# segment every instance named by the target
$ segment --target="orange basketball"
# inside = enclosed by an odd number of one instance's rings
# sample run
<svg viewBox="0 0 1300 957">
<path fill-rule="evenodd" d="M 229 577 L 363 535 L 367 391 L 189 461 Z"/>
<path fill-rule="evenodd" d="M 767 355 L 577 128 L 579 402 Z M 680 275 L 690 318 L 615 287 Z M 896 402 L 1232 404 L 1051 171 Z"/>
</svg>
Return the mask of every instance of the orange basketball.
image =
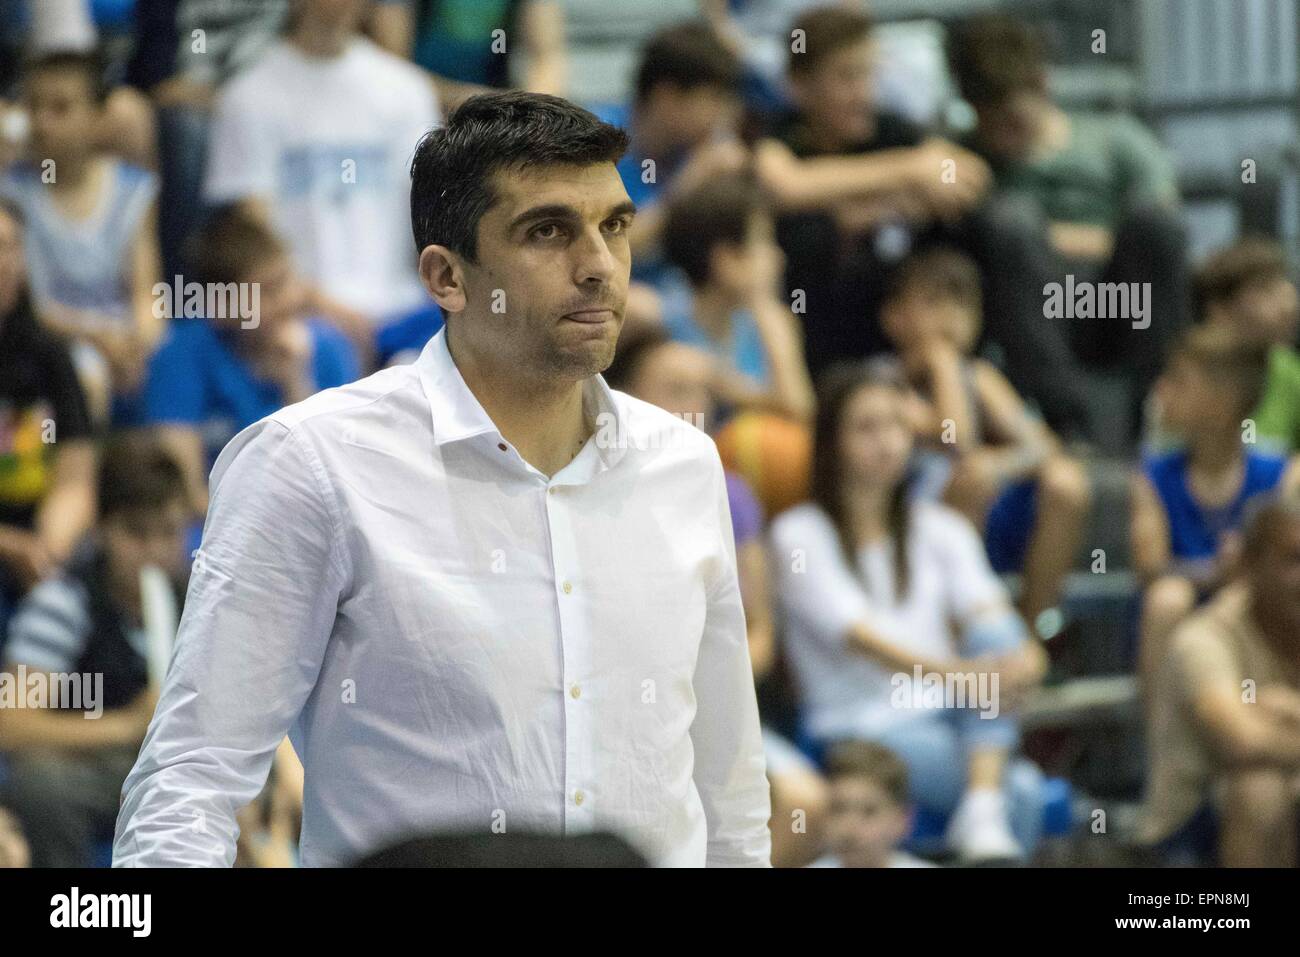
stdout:
<svg viewBox="0 0 1300 957">
<path fill-rule="evenodd" d="M 744 478 L 749 484 L 762 505 L 769 520 L 785 509 L 806 499 L 809 485 L 812 449 L 810 428 L 783 417 L 767 413 L 747 412 L 735 416 L 717 433 L 716 442 L 724 466 Z"/>
</svg>

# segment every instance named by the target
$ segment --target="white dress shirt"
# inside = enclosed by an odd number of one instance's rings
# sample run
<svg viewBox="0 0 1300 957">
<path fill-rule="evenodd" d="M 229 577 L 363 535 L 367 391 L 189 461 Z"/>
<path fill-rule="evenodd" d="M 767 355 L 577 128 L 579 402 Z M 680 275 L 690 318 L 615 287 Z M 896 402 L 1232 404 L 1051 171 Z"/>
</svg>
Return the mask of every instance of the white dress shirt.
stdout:
<svg viewBox="0 0 1300 957">
<path fill-rule="evenodd" d="M 114 848 L 114 865 L 231 865 L 235 852 L 235 812 L 260 793 L 277 745 L 288 732 L 306 770 L 300 859 L 304 865 L 340 866 L 392 839 L 431 829 L 569 834 L 608 829 L 622 835 L 658 866 L 768 865 L 769 798 L 723 471 L 713 440 L 681 418 L 608 387 L 599 374 L 584 383 L 584 410 L 598 429 L 574 460 L 549 479 L 506 442 L 466 385 L 446 346 L 444 330 L 432 339 L 415 364 L 390 369 L 281 410 L 240 433 L 222 452 L 211 474 L 211 503 L 170 669 L 136 766 L 126 780 Z"/>
</svg>

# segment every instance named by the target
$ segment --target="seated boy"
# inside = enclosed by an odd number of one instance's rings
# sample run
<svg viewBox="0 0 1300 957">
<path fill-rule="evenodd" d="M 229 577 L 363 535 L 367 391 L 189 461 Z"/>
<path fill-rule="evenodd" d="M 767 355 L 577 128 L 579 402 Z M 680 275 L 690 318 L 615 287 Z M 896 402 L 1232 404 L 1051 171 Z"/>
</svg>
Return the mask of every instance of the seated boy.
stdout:
<svg viewBox="0 0 1300 957">
<path fill-rule="evenodd" d="M 827 854 L 808 866 L 817 867 L 893 868 L 936 866 L 899 849 L 911 827 L 912 810 L 908 796 L 908 775 L 905 763 L 885 746 L 865 741 L 846 741 L 832 747 L 826 759 L 830 798 L 827 826 Z"/>
<path fill-rule="evenodd" d="M 219 450 L 240 430 L 284 406 L 301 400 L 318 391 L 350 382 L 360 375 L 356 352 L 350 340 L 329 323 L 306 315 L 305 287 L 295 271 L 289 251 L 260 219 L 233 206 L 215 214 L 199 235 L 194 258 L 203 282 L 257 290 L 257 313 L 248 320 L 238 315 L 176 318 L 152 363 L 144 393 L 144 422 L 158 427 L 161 436 L 183 469 L 195 514 L 204 515 L 207 500 L 206 475 Z"/>
<path fill-rule="evenodd" d="M 1213 601 L 1177 628 L 1158 667 L 1153 688 L 1150 774 L 1139 837 L 1171 864 L 1215 862 L 1222 866 L 1293 867 L 1297 864 L 1297 781 L 1300 774 L 1300 503 L 1293 495 L 1265 502 L 1252 517 L 1245 533 L 1242 577 L 1225 587 Z"/>
<path fill-rule="evenodd" d="M 1038 313 L 1020 313 L 1021 333 L 1030 334 L 1034 327 L 1069 329 L 1071 354 L 1060 358 L 1110 366 L 1125 376 L 1134 437 L 1141 424 L 1140 410 L 1168 348 L 1188 320 L 1186 236 L 1179 214 L 1179 198 L 1173 162 L 1154 134 L 1131 116 L 1068 111 L 1054 101 L 1048 85 L 1049 64 L 1045 43 L 1035 28 L 1013 15 L 981 15 L 959 24 L 950 37 L 949 59 L 962 96 L 974 109 L 977 121 L 970 145 L 989 162 L 995 180 L 991 218 L 1020 223 L 1020 234 L 1032 241 L 1007 247 L 999 272 L 1013 279 L 1025 296 L 1038 299 Z M 1086 282 L 1150 284 L 1144 317 L 1116 307 L 1127 314 L 1043 320 L 1041 291 L 1048 282 L 1063 282 L 1067 274 Z M 1074 372 L 1058 360 L 1039 370 L 1040 377 L 1061 378 Z"/>
<path fill-rule="evenodd" d="M 150 684 L 140 570 L 152 564 L 178 582 L 184 570 L 184 530 L 188 516 L 183 479 L 178 466 L 154 443 L 138 433 L 112 441 L 103 456 L 99 487 L 100 518 L 95 531 L 60 575 L 43 581 L 21 603 L 10 624 L 3 662 L 6 672 L 26 675 L 28 687 L 36 673 L 79 679 L 93 675 L 93 684 L 82 691 L 81 703 L 62 701 L 0 711 L 0 745 L 9 763 L 6 802 L 20 820 L 30 841 L 34 867 L 89 867 L 93 842 L 111 831 L 118 809 L 122 783 L 133 764 L 156 704 L 158 690 Z"/>
<path fill-rule="evenodd" d="M 1285 255 L 1278 242 L 1248 237 L 1212 255 L 1198 271 L 1195 282 L 1201 319 L 1212 325 L 1222 324 L 1235 329 L 1245 338 L 1269 347 L 1269 367 L 1263 397 L 1250 417 L 1254 421 L 1259 442 L 1275 445 L 1278 451 L 1289 452 L 1300 446 L 1300 357 L 1295 348 L 1297 328 L 1300 323 L 1300 296 L 1288 270 Z"/>
<path fill-rule="evenodd" d="M 1010 383 L 990 362 L 970 356 L 982 323 L 981 281 L 974 263 L 958 251 L 935 247 L 908 257 L 891 283 L 882 312 L 882 323 L 919 395 L 913 420 L 921 446 L 921 495 L 942 493 L 946 502 L 964 513 L 984 536 L 995 572 L 1023 569 L 1024 581 L 1019 603 L 1020 612 L 1044 639 L 1053 636 L 1062 624 L 1055 610 L 1063 581 L 1077 554 L 1090 504 L 1091 486 L 1083 464 L 1063 453 L 1056 437 L 1026 406 Z"/>
<path fill-rule="evenodd" d="M 71 340 L 76 367 L 96 419 L 104 421 L 113 409 L 119 419 L 133 417 L 132 398 L 138 390 L 148 360 L 163 333 L 165 316 L 155 315 L 153 289 L 161 272 L 154 213 L 157 185 L 151 173 L 104 153 L 86 131 L 102 121 L 107 97 L 97 59 L 87 54 L 63 52 L 40 56 L 26 70 L 24 99 L 31 122 L 30 160 L 16 164 L 0 176 L 0 193 L 22 208 L 26 221 L 26 245 L 32 294 L 37 313 L 47 327 Z"/>
<path fill-rule="evenodd" d="M 1239 548 L 1239 537 L 1247 505 L 1253 498 L 1294 486 L 1300 474 L 1287 457 L 1261 450 L 1252 442 L 1249 416 L 1260 400 L 1269 364 L 1266 346 L 1247 341 L 1220 323 L 1195 327 L 1180 341 L 1155 389 L 1161 412 L 1161 425 L 1183 442 L 1181 447 L 1147 456 L 1132 481 L 1131 537 L 1134 567 L 1144 587 L 1140 625 L 1138 674 L 1148 700 L 1157 669 L 1166 655 L 1168 638 L 1174 627 L 1232 576 Z"/>
<path fill-rule="evenodd" d="M 746 409 L 776 412 L 800 421 L 809 421 L 813 410 L 813 390 L 802 350 L 802 328 L 781 294 L 784 258 L 774 239 L 774 222 L 759 186 L 747 177 L 718 177 L 671 202 L 664 228 L 663 245 L 666 258 L 682 275 L 675 281 L 665 281 L 661 288 L 662 318 L 672 339 L 699 348 L 715 358 L 716 370 L 711 383 L 727 414 Z"/>
</svg>

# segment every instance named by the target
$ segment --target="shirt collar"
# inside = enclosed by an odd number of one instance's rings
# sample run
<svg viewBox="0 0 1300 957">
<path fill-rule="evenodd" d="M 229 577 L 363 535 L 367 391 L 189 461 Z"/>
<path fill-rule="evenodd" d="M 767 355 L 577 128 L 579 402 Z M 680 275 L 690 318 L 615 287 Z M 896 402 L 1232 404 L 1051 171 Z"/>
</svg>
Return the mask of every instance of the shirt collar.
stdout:
<svg viewBox="0 0 1300 957">
<path fill-rule="evenodd" d="M 445 324 L 426 345 L 416 362 L 422 384 L 431 407 L 434 441 L 438 446 L 487 434 L 502 442 L 499 430 L 465 382 L 449 351 Z M 583 386 L 583 407 L 595 431 L 594 441 L 602 470 L 614 467 L 626 451 L 627 443 L 624 439 L 626 422 L 617 396 L 598 372 L 585 380 Z"/>
</svg>

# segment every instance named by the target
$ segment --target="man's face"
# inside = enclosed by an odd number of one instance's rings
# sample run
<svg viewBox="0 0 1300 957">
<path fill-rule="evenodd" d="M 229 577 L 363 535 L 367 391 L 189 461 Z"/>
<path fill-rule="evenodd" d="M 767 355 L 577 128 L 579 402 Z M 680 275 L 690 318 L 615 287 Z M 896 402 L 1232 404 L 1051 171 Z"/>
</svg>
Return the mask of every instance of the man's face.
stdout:
<svg viewBox="0 0 1300 957">
<path fill-rule="evenodd" d="M 995 157 L 1010 161 L 1024 160 L 1030 155 L 1037 140 L 1039 128 L 1050 104 L 1045 94 L 1036 90 L 1025 90 L 999 101 L 975 105 L 978 136 L 983 147 Z"/>
<path fill-rule="evenodd" d="M 775 226 L 772 216 L 765 212 L 758 212 L 751 217 L 747 227 L 744 242 L 740 244 L 723 244 L 715 247 L 713 264 L 715 275 L 725 289 L 733 296 L 742 297 L 751 290 L 756 282 L 775 284 L 783 273 L 785 257 L 775 238 Z"/>
<path fill-rule="evenodd" d="M 100 118 L 101 110 L 85 76 L 79 71 L 71 69 L 47 69 L 34 73 L 25 86 L 25 104 L 31 120 L 30 151 L 37 162 L 47 159 L 59 160 L 70 155 L 77 155 L 89 149 L 91 132 Z"/>
<path fill-rule="evenodd" d="M 712 418 L 713 400 L 709 387 L 712 365 L 711 357 L 696 348 L 680 343 L 670 342 L 652 351 L 642 359 L 629 389 L 634 396 L 694 422 L 699 421 L 705 429 Z"/>
<path fill-rule="evenodd" d="M 1184 356 L 1175 356 L 1157 382 L 1156 387 L 1165 423 L 1173 430 L 1182 435 L 1206 429 L 1216 429 L 1238 418 L 1232 402 L 1233 394 L 1218 387 L 1209 372 L 1198 363 Z"/>
<path fill-rule="evenodd" d="M 609 367 L 624 317 L 630 270 L 628 232 L 635 209 L 612 162 L 583 166 L 556 166 L 524 170 L 500 170 L 492 177 L 496 201 L 478 225 L 476 265 L 463 261 L 465 308 L 451 320 L 461 334 L 520 370 L 535 370 L 541 378 L 584 378 Z"/>
<path fill-rule="evenodd" d="M 263 263 L 259 264 L 241 281 L 257 287 L 258 322 L 255 328 L 269 333 L 286 321 L 301 316 L 307 310 L 307 290 L 296 270 L 290 256 L 283 254 L 275 256 Z M 238 327 L 244 322 L 243 317 L 235 316 L 229 319 L 229 324 Z"/>
<path fill-rule="evenodd" d="M 909 816 L 905 808 L 901 807 L 873 780 L 851 775 L 839 775 L 830 781 L 830 800 L 827 833 L 831 849 L 845 867 L 885 867 L 895 848 L 905 839 L 909 828 Z"/>
<path fill-rule="evenodd" d="M 21 228 L 17 222 L 4 212 L 0 212 L 0 320 L 14 310 L 24 286 L 26 274 Z"/>
<path fill-rule="evenodd" d="M 1300 315 L 1300 297 L 1295 286 L 1288 277 L 1281 276 L 1248 284 L 1232 299 L 1229 310 L 1236 319 L 1242 332 L 1254 341 L 1270 344 L 1291 344 L 1295 342 Z"/>
<path fill-rule="evenodd" d="M 740 101 L 734 94 L 725 88 L 710 84 L 702 84 L 690 87 L 679 87 L 665 82 L 650 92 L 649 111 L 662 119 L 660 126 L 671 136 L 677 149 L 684 151 L 695 149 L 718 137 L 735 134 L 739 125 Z"/>
<path fill-rule="evenodd" d="M 125 587 L 131 587 L 138 581 L 141 569 L 147 566 L 157 566 L 169 575 L 178 576 L 181 570 L 186 528 L 189 515 L 184 501 L 177 499 L 158 509 L 130 508 L 104 520 L 102 532 L 111 576 Z"/>
<path fill-rule="evenodd" d="M 801 112 L 819 127 L 831 133 L 846 146 L 866 139 L 869 134 L 874 110 L 873 76 L 876 66 L 875 42 L 869 37 L 857 43 L 834 52 L 824 58 L 810 74 L 792 78 L 792 89 Z"/>
</svg>

